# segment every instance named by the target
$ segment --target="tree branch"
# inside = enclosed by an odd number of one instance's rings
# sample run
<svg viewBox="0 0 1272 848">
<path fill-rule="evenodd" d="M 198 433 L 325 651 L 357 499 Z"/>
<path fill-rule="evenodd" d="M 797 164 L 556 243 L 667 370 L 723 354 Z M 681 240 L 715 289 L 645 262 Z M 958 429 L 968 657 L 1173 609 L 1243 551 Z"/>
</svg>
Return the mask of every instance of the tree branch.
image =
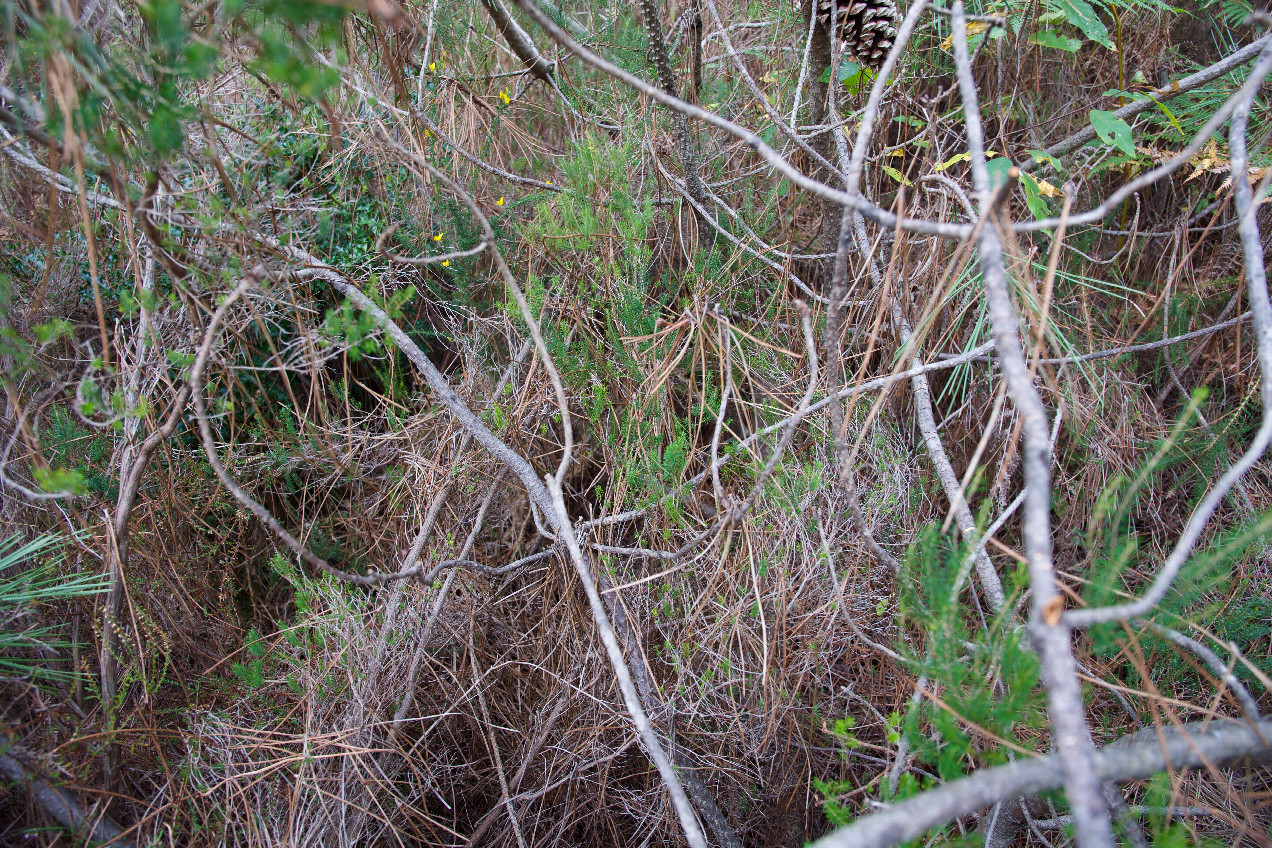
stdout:
<svg viewBox="0 0 1272 848">
<path fill-rule="evenodd" d="M 1058 754 L 976 771 L 970 776 L 944 784 L 873 815 L 865 816 L 813 843 L 810 848 L 885 848 L 916 839 L 935 827 L 1008 798 L 1025 797 L 1060 788 L 1064 784 L 1063 769 Z M 1095 752 L 1092 758 L 1093 775 L 1097 781 L 1121 782 L 1144 779 L 1169 768 L 1178 770 L 1200 766 L 1265 765 L 1272 763 L 1272 719 L 1253 724 L 1222 720 L 1184 724 L 1179 728 L 1149 728 L 1116 741 Z"/>
</svg>

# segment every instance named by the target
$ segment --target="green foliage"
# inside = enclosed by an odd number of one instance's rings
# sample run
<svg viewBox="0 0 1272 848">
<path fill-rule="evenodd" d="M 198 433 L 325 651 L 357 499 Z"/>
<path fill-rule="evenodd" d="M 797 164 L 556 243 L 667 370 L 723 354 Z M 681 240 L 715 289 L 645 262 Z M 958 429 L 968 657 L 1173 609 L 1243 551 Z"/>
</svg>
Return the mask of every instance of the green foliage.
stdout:
<svg viewBox="0 0 1272 848">
<path fill-rule="evenodd" d="M 147 36 L 135 44 L 121 43 L 109 55 L 98 48 L 89 29 L 69 26 L 60 13 L 46 14 L 20 4 L 4 3 L 4 16 L 21 20 L 25 36 L 19 38 L 13 57 L 19 70 L 63 56 L 79 76 L 70 128 L 64 125 L 61 109 L 52 101 L 42 103 L 51 127 L 58 133 L 81 132 L 101 154 L 128 160 L 159 160 L 171 158 L 183 149 L 187 124 L 201 114 L 186 95 L 188 87 L 208 79 L 218 68 L 221 59 L 218 43 L 245 37 L 254 57 L 248 66 L 264 80 L 282 87 L 303 100 L 316 101 L 339 82 L 339 72 L 320 61 L 317 49 L 335 44 L 347 11 L 343 5 L 305 0 L 232 1 L 211 12 L 190 9 L 177 0 L 149 0 L 138 5 Z M 109 114 L 119 122 L 116 126 L 103 119 Z"/>
<path fill-rule="evenodd" d="M 1100 606 L 1117 602 L 1119 591 L 1135 589 L 1123 583 L 1124 575 L 1136 569 L 1144 542 L 1136 531 L 1135 513 L 1140 497 L 1148 491 L 1149 484 L 1171 472 L 1177 476 L 1174 486 L 1191 492 L 1189 509 L 1205 494 L 1230 455 L 1226 438 L 1214 438 L 1203 428 L 1190 427 L 1207 393 L 1199 389 L 1166 437 L 1158 443 L 1134 477 L 1117 476 L 1111 479 L 1098 500 L 1087 528 L 1087 545 L 1092 557 L 1092 581 L 1084 598 L 1089 606 Z M 1168 614 L 1181 613 L 1193 602 L 1225 581 L 1229 566 L 1252 546 L 1261 542 L 1272 527 L 1272 515 L 1256 516 L 1219 534 L 1190 558 L 1160 610 Z"/>
<path fill-rule="evenodd" d="M 254 629 L 249 629 L 245 648 L 247 655 L 246 662 L 234 662 L 231 666 L 232 673 L 250 690 L 254 691 L 262 688 L 265 683 L 264 666 L 267 647 L 258 632 Z"/>
<path fill-rule="evenodd" d="M 941 779 L 950 780 L 974 766 L 998 764 L 1006 760 L 1007 749 L 993 739 L 1016 739 L 1020 728 L 1040 729 L 1043 724 L 1043 699 L 1038 683 L 1038 665 L 1023 629 L 1013 624 L 1010 602 L 986 627 L 968 618 L 966 608 L 953 588 L 971 553 L 967 546 L 940 532 L 935 524 L 923 529 L 907 551 L 899 596 L 900 624 L 919 630 L 927 650 L 920 656 L 903 643 L 899 647 L 940 692 L 943 706 L 927 699 L 907 713 L 903 729 L 917 755 L 935 767 Z M 931 727 L 940 742 L 919 731 L 923 723 Z M 1012 578 L 1018 584 L 1024 581 L 1023 573 Z"/>
<path fill-rule="evenodd" d="M 47 492 L 83 495 L 91 491 L 110 499 L 116 496 L 118 483 L 114 475 L 109 474 L 107 466 L 110 453 L 110 440 L 100 433 L 93 433 L 78 423 L 64 406 L 56 406 L 49 415 L 48 424 L 41 432 L 42 441 L 46 451 L 48 467 L 35 467 L 32 473 L 37 483 Z"/>
<path fill-rule="evenodd" d="M 841 60 L 835 75 L 837 81 L 842 84 L 850 94 L 857 95 L 869 90 L 877 74 L 869 68 L 845 58 Z M 830 83 L 831 69 L 827 68 L 822 74 L 821 82 Z"/>
<path fill-rule="evenodd" d="M 0 676 L 33 681 L 41 684 L 63 682 L 73 679 L 80 673 L 76 670 L 49 667 L 47 654 L 68 651 L 73 645 L 61 636 L 61 627 L 35 624 L 41 608 L 50 605 L 61 605 L 109 591 L 109 579 L 103 575 L 82 574 L 67 578 L 62 575 L 61 538 L 45 534 L 25 543 L 15 537 L 0 541 Z M 59 657 L 56 662 L 65 665 L 65 657 Z"/>
<path fill-rule="evenodd" d="M 382 349 L 381 333 L 382 325 L 372 314 L 355 306 L 345 298 L 337 308 L 329 309 L 326 314 L 323 330 L 327 338 L 322 341 L 327 344 L 338 342 L 346 346 L 350 361 L 358 362 L 363 356 L 379 353 Z"/>
</svg>

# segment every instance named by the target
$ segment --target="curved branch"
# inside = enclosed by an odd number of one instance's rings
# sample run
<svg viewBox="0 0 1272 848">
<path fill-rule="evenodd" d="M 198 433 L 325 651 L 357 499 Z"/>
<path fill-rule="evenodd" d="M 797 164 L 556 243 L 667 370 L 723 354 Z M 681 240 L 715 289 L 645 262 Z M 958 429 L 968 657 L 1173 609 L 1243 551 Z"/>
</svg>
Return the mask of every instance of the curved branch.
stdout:
<svg viewBox="0 0 1272 848">
<path fill-rule="evenodd" d="M 1210 82 L 1252 60 L 1272 41 L 1272 34 L 1265 36 L 1227 57 L 1204 69 L 1151 93 L 1146 99 L 1138 100 L 1115 111 L 1114 116 L 1123 120 L 1127 120 L 1149 110 L 1161 102 Z M 1097 134 L 1093 126 L 1088 125 L 1078 132 L 1047 148 L 1045 152 L 1050 156 L 1058 157 L 1066 154 L 1095 139 Z M 1016 164 L 1022 172 L 1031 172 L 1041 164 L 1031 157 Z"/>
<path fill-rule="evenodd" d="M 1262 242 L 1257 223 L 1253 196 L 1247 175 L 1246 128 L 1252 104 L 1259 90 L 1259 82 L 1272 68 L 1272 38 L 1265 42 L 1258 66 L 1239 94 L 1233 113 L 1230 142 L 1233 182 L 1247 282 L 1248 299 L 1253 320 L 1261 380 L 1260 391 L 1263 413 L 1261 425 L 1244 454 L 1222 475 L 1191 515 L 1178 541 L 1145 594 L 1137 601 L 1110 607 L 1069 611 L 1065 616 L 1066 625 L 1077 627 L 1147 615 L 1167 596 L 1175 579 L 1193 551 L 1212 515 L 1229 492 L 1272 445 L 1272 314 Z"/>
</svg>

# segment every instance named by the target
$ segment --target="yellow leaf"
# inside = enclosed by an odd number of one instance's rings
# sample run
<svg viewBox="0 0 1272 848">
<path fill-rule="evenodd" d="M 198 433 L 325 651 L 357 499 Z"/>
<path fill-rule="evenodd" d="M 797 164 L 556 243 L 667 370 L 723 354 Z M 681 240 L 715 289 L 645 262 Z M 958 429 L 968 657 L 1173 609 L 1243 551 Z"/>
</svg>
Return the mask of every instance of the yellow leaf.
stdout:
<svg viewBox="0 0 1272 848">
<path fill-rule="evenodd" d="M 1043 197 L 1049 197 L 1058 196 L 1060 192 L 1056 187 L 1045 180 L 1037 180 L 1037 184 L 1039 192 Z"/>
<path fill-rule="evenodd" d="M 985 31 L 988 27 L 987 22 L 977 21 L 967 22 L 966 31 L 969 38 L 980 33 Z M 952 34 L 941 42 L 940 49 L 948 51 L 952 50 L 953 42 L 953 36 Z"/>
<path fill-rule="evenodd" d="M 946 169 L 959 162 L 970 160 L 970 152 L 964 152 L 955 155 L 946 161 L 935 166 L 933 170 L 938 172 Z M 987 159 L 998 155 L 996 151 L 989 150 L 985 154 Z"/>
<path fill-rule="evenodd" d="M 944 170 L 959 162 L 969 160 L 971 155 L 967 152 L 963 152 L 955 155 L 946 161 L 935 166 L 933 170 L 939 172 Z"/>
<path fill-rule="evenodd" d="M 1059 192 L 1055 186 L 1044 180 L 1041 180 L 1026 172 L 1022 172 L 1020 177 L 1033 185 L 1041 196 L 1048 197 L 1058 196 Z"/>
</svg>

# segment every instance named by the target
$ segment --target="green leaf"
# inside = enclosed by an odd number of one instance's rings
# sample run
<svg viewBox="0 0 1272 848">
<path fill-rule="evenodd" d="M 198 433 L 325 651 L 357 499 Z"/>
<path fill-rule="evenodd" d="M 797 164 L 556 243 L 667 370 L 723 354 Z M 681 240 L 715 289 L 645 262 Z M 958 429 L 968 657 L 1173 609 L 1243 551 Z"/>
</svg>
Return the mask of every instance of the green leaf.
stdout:
<svg viewBox="0 0 1272 848">
<path fill-rule="evenodd" d="M 1009 157 L 998 157 L 988 161 L 987 166 L 990 184 L 991 189 L 995 189 L 1006 182 L 1008 178 L 1008 171 L 1015 165 Z"/>
<path fill-rule="evenodd" d="M 1090 110 L 1090 121 L 1098 136 L 1104 143 L 1115 147 L 1128 156 L 1134 156 L 1136 152 L 1134 145 L 1130 126 L 1123 120 L 1117 117 L 1114 112 L 1102 110 Z"/>
<path fill-rule="evenodd" d="M 35 480 L 45 492 L 57 494 L 82 495 L 88 493 L 88 487 L 83 474 L 78 471 L 61 468 L 54 469 L 46 468 L 36 468 L 33 473 Z"/>
<path fill-rule="evenodd" d="M 1031 149 L 1027 151 L 1037 164 L 1048 163 L 1059 172 L 1063 170 L 1061 162 L 1055 157 L 1049 154 L 1045 151 Z"/>
<path fill-rule="evenodd" d="M 1161 111 L 1167 118 L 1172 125 L 1179 133 L 1182 139 L 1186 137 L 1181 125 L 1171 111 L 1162 103 L 1154 98 L 1153 101 Z"/>
<path fill-rule="evenodd" d="M 1056 9 L 1061 12 L 1069 23 L 1081 30 L 1088 39 L 1096 42 L 1109 49 L 1115 49 L 1114 45 L 1109 38 L 1108 29 L 1100 20 L 1095 10 L 1087 0 L 1059 0 L 1054 3 Z"/>
<path fill-rule="evenodd" d="M 874 80 L 875 76 L 874 72 L 853 61 L 845 59 L 840 62 L 836 72 L 836 79 L 846 87 L 850 93 L 859 93 Z M 823 83 L 830 83 L 831 69 L 827 68 L 823 73 L 820 78 Z"/>
<path fill-rule="evenodd" d="M 73 328 L 69 322 L 60 318 L 56 318 L 52 321 L 33 327 L 34 336 L 41 345 L 46 345 L 58 339 L 72 334 Z"/>
<path fill-rule="evenodd" d="M 1062 50 L 1068 52 L 1076 52 L 1082 45 L 1082 41 L 1051 30 L 1046 30 L 1034 34 L 1030 39 L 1031 43 L 1039 46 Z"/>
<path fill-rule="evenodd" d="M 1040 220 L 1050 217 L 1051 211 L 1040 191 L 1039 183 L 1032 175 L 1022 172 L 1020 183 L 1026 198 L 1026 203 L 1031 213 L 1035 218 Z"/>
<path fill-rule="evenodd" d="M 882 165 L 881 167 L 884 172 L 897 182 L 907 186 L 911 186 L 914 184 L 898 170 L 888 165 Z"/>
<path fill-rule="evenodd" d="M 152 113 L 149 130 L 150 141 L 154 148 L 155 152 L 161 156 L 165 156 L 180 149 L 184 141 L 184 129 L 181 121 L 176 111 L 163 102 L 157 102 Z"/>
<path fill-rule="evenodd" d="M 842 60 L 839 66 L 837 76 L 838 81 L 845 82 L 861 72 L 862 66 L 849 60 Z"/>
<path fill-rule="evenodd" d="M 945 161 L 934 166 L 933 170 L 938 172 L 942 171 L 959 162 L 970 160 L 970 153 L 966 152 L 955 154 L 955 155 Z"/>
</svg>

